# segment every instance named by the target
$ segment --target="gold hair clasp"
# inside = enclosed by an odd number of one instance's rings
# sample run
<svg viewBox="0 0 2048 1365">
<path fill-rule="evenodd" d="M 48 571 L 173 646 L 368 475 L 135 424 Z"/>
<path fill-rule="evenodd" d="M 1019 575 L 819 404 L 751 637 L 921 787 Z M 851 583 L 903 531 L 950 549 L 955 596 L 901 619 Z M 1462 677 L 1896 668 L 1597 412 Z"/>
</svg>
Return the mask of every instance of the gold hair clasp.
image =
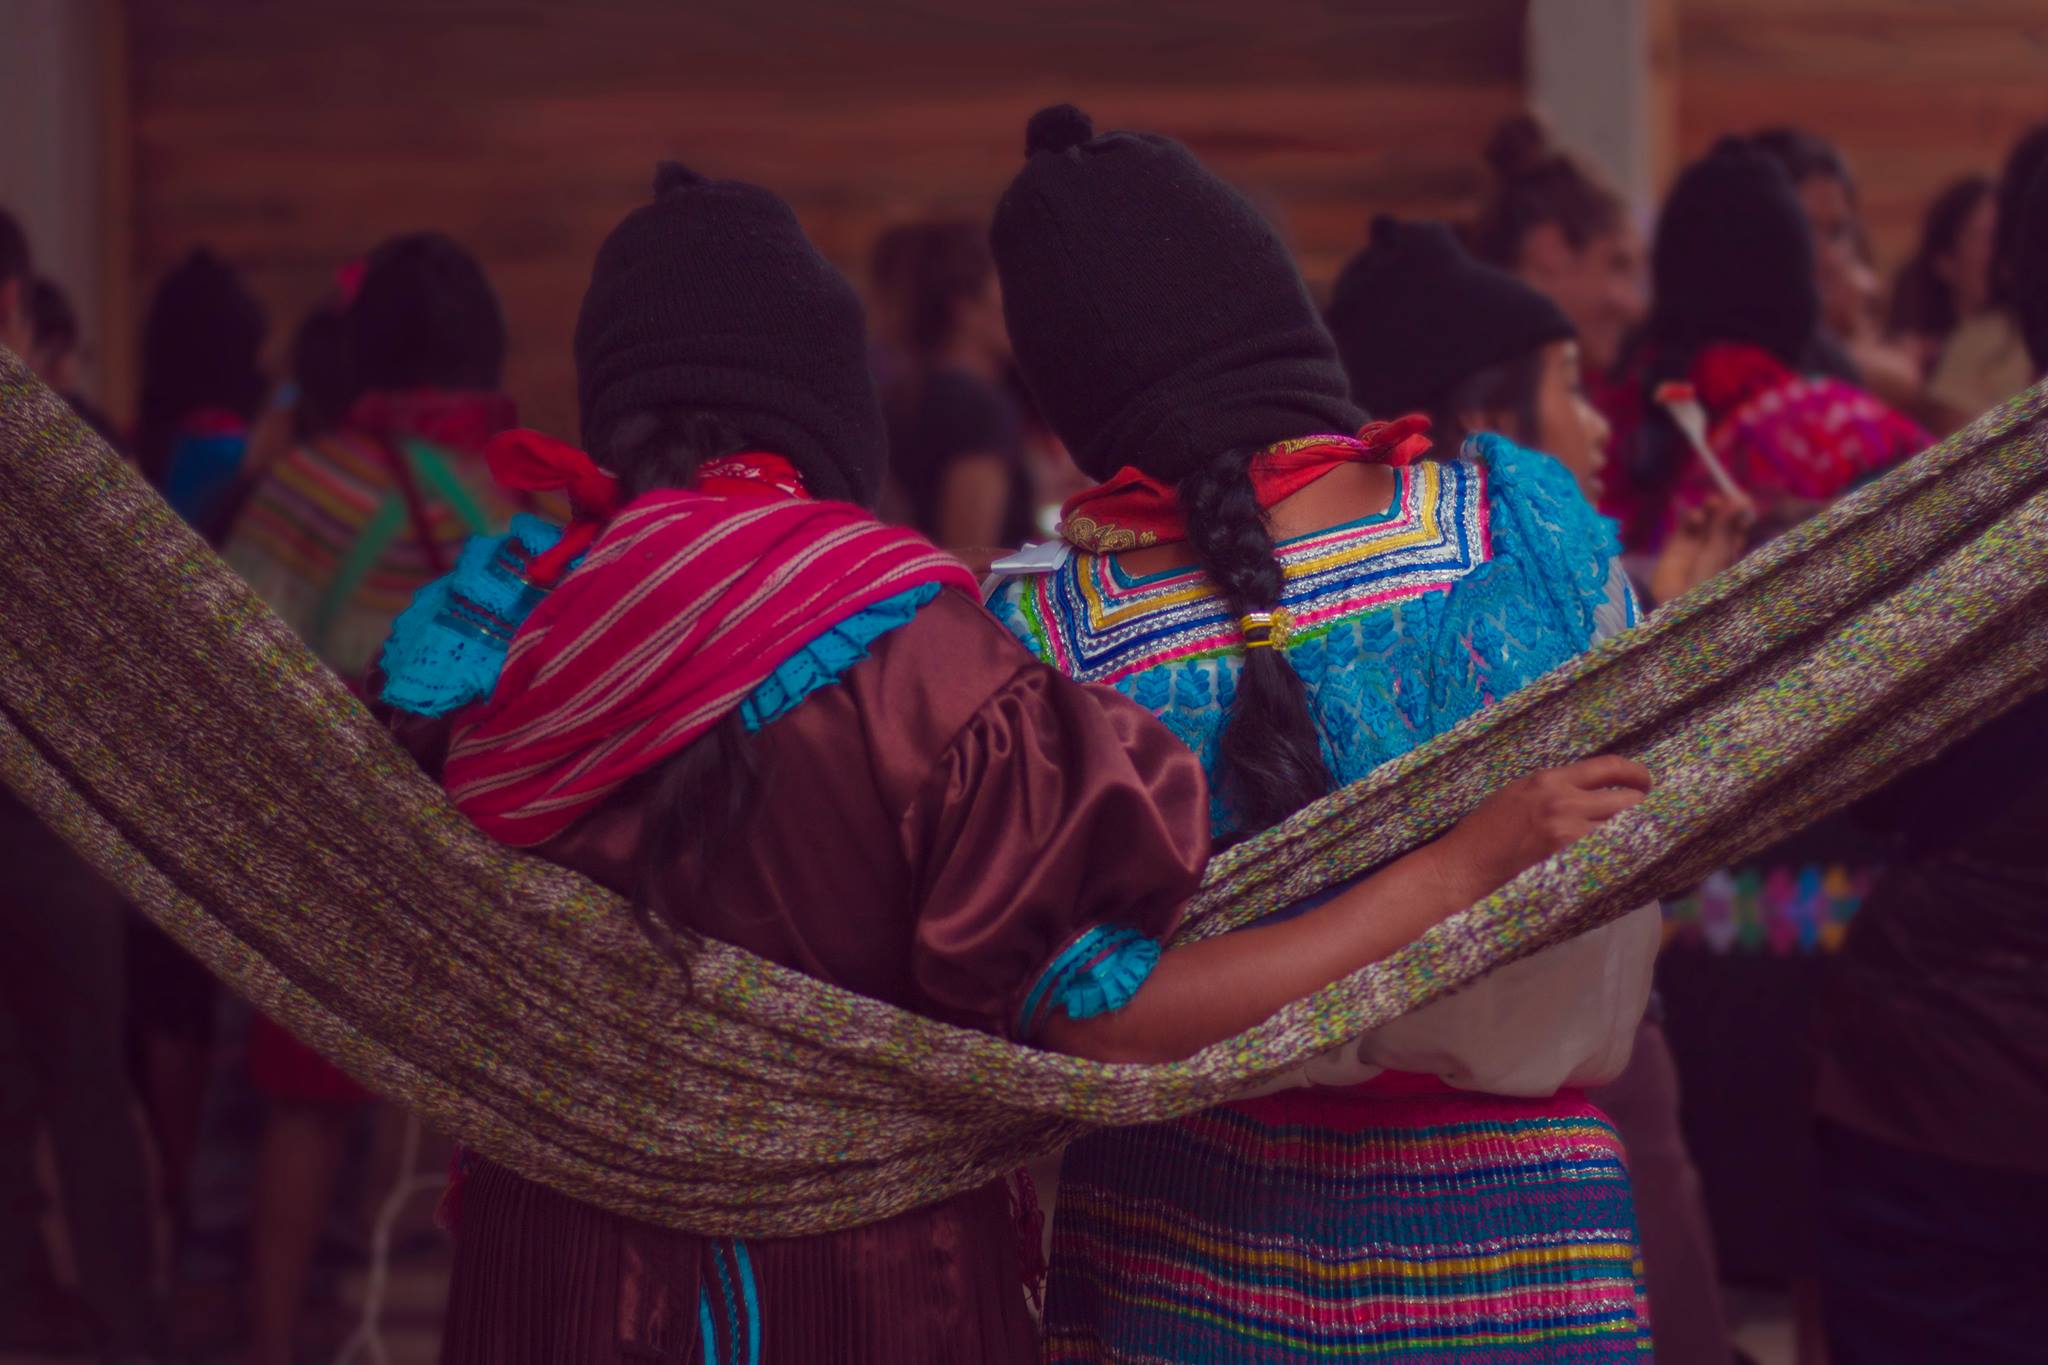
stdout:
<svg viewBox="0 0 2048 1365">
<path fill-rule="evenodd" d="M 1238 619 L 1244 639 L 1244 646 L 1247 650 L 1259 648 L 1285 647 L 1291 633 L 1292 615 L 1285 607 L 1277 607 L 1269 611 L 1257 611 L 1246 613 Z"/>
</svg>

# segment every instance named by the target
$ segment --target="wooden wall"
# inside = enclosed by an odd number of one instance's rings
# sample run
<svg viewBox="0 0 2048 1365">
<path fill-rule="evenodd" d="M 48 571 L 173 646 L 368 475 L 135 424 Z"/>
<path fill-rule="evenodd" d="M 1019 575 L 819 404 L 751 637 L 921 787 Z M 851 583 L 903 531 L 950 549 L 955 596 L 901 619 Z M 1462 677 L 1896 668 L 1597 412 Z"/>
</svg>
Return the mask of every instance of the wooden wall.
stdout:
<svg viewBox="0 0 2048 1365">
<path fill-rule="evenodd" d="M 2017 135 L 2048 116 L 2048 2 L 2033 0 L 1678 0 L 1680 148 L 1687 157 L 1703 151 L 1724 131 L 1794 122 L 1831 138 L 1843 147 L 1857 176 L 1881 264 L 1889 270 L 1911 252 L 1925 207 L 1941 188 L 1967 173 L 1995 172 Z"/>
<path fill-rule="evenodd" d="M 1038 104 L 1072 98 L 1105 125 L 1148 127 L 1177 135 L 1261 200 L 1282 223 L 1313 275 L 1327 277 L 1359 243 L 1373 211 L 1451 213 L 1480 190 L 1477 150 L 1493 123 L 1521 103 L 1523 0 L 1042 0 L 1003 6 L 968 0 L 322 0 L 131 0 L 128 11 L 134 135 L 135 273 L 142 291 L 192 245 L 209 243 L 246 268 L 282 336 L 343 260 L 388 234 L 425 225 L 446 229 L 478 251 L 503 293 L 514 337 L 510 383 L 532 422 L 573 433 L 568 337 L 591 255 L 606 229 L 643 195 L 655 159 L 674 155 L 710 173 L 758 179 L 787 194 L 821 247 L 856 273 L 879 226 L 931 210 L 983 214 L 1020 161 L 1023 120 Z"/>
</svg>

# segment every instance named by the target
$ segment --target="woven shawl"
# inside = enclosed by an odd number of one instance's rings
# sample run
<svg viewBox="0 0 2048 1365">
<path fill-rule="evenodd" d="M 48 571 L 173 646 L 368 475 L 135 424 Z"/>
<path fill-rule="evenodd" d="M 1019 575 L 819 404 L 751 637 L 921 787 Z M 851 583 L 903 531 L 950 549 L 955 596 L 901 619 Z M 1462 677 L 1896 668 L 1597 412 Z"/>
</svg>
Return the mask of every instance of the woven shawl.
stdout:
<svg viewBox="0 0 2048 1365">
<path fill-rule="evenodd" d="M 616 897 L 573 874 L 493 844 L 459 816 L 343 689 L 137 477 L 13 359 L 0 352 L 0 776 L 212 971 L 367 1084 L 522 1175 L 626 1215 L 713 1235 L 793 1236 L 860 1225 L 973 1186 L 1096 1125 L 1158 1119 L 1200 1109 L 1523 955 L 1690 883 L 1878 785 L 2043 684 L 2048 664 L 2048 388 L 2023 396 L 1625 635 L 1217 860 L 1182 933 L 1207 937 L 1375 865 L 1439 833 L 1499 784 L 1532 768 L 1617 749 L 1648 762 L 1660 784 L 1645 804 L 1387 959 L 1178 1065 L 1095 1065 L 933 1023 L 712 943 L 694 963 L 694 989 L 641 937 Z"/>
</svg>

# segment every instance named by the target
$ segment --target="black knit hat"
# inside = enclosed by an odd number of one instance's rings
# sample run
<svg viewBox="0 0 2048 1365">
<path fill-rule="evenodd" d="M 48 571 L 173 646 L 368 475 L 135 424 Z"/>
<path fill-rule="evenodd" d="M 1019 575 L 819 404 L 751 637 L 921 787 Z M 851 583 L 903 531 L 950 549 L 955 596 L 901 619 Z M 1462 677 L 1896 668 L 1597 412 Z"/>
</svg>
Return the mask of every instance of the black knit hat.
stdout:
<svg viewBox="0 0 2048 1365">
<path fill-rule="evenodd" d="M 887 454 L 882 415 L 869 365 L 863 309 L 852 286 L 809 242 L 787 204 L 766 189 L 742 182 L 709 180 L 675 163 L 657 169 L 653 201 L 632 211 L 601 246 L 579 316 L 575 344 L 583 443 L 602 464 L 614 424 L 633 411 L 673 407 L 718 417 L 749 443 L 792 460 L 815 496 L 872 505 L 879 494 Z"/>
<path fill-rule="evenodd" d="M 252 420 L 270 387 L 259 363 L 268 325 L 264 310 L 233 268 L 210 250 L 200 247 L 164 277 L 152 298 L 142 333 L 140 390 L 137 419 L 137 448 L 145 471 L 160 479 L 177 425 L 194 412 L 218 407 Z"/>
<path fill-rule="evenodd" d="M 1470 258 L 1448 227 L 1434 222 L 1403 223 L 1382 215 L 1373 222 L 1370 244 L 1345 266 L 1336 282 L 1327 319 L 1357 401 L 1381 417 L 1431 409 L 1458 384 L 1487 368 L 1522 357 L 1549 343 L 1576 336 L 1576 328 L 1551 299 L 1514 276 Z"/>
<path fill-rule="evenodd" d="M 406 234 L 382 242 L 367 256 L 361 286 L 345 313 L 350 364 L 358 390 L 365 392 L 423 388 L 491 390 L 501 387 L 508 335 L 498 295 L 474 253 L 444 234 L 430 231 Z"/>
<path fill-rule="evenodd" d="M 1650 330 L 1657 343 L 1679 353 L 1721 341 L 1747 342 L 1765 348 L 1787 364 L 1796 366 L 1817 328 L 1821 312 L 1811 229 L 1789 176 L 1775 159 L 1738 138 L 1724 138 L 1707 156 L 1689 166 L 1667 196 L 1657 228 L 1652 260 L 1654 301 Z"/>
<path fill-rule="evenodd" d="M 1015 357 L 1043 412 L 1084 470 L 1101 479 L 1130 464 L 1172 481 L 1225 451 L 1312 434 L 1353 431 L 1362 423 L 1327 335 L 1285 246 L 1253 206 L 1169 138 L 1130 132 L 1094 133 L 1086 114 L 1066 105 L 1040 110 L 1026 129 L 1026 164 L 998 203 L 991 234 Z"/>
</svg>

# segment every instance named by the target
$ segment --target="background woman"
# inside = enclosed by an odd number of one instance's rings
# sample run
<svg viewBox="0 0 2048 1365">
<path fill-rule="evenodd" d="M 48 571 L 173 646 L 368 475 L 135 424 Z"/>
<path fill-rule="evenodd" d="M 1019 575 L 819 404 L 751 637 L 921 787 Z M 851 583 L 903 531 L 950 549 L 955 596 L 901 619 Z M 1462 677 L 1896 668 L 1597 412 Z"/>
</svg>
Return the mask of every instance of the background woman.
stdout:
<svg viewBox="0 0 2048 1365">
<path fill-rule="evenodd" d="M 258 365 L 268 326 L 262 309 L 232 269 L 208 250 L 194 252 L 159 283 L 143 330 L 136 454 L 143 470 L 187 521 L 218 544 L 223 535 L 222 505 L 240 470 L 250 426 L 271 386 Z"/>
<path fill-rule="evenodd" d="M 1800 128 L 1782 126 L 1755 133 L 1749 144 L 1778 162 L 1794 185 L 1812 232 L 1821 300 L 1821 320 L 1800 367 L 1865 387 L 1889 403 L 1912 411 L 1920 401 L 1924 375 L 1916 354 L 1888 338 L 1879 324 L 1879 284 L 1854 180 L 1846 158 L 1833 142 Z"/>
<path fill-rule="evenodd" d="M 1952 431 L 2025 388 L 2035 376 L 2018 320 L 2014 291 L 2027 247 L 2024 240 L 2025 196 L 2037 176 L 2048 166 L 2048 123 L 2035 128 L 2014 145 L 2000 173 L 1990 283 L 1990 306 L 1963 321 L 1953 334 L 1926 388 L 1930 420 L 1938 431 Z"/>
<path fill-rule="evenodd" d="M 1896 277 L 1887 325 L 1894 339 L 1914 349 L 1929 372 L 1935 370 L 1952 333 L 1990 303 L 1991 271 L 1997 216 L 1996 182 L 1987 176 L 1968 176 L 1947 187 L 1929 206 L 1915 251 Z"/>
<path fill-rule="evenodd" d="M 983 223 L 956 221 L 925 224 L 908 247 L 906 313 L 902 320 L 913 366 L 902 410 L 891 429 L 891 473 L 906 496 L 911 524 L 941 547 L 957 550 L 1018 545 L 1031 538 L 1035 529 L 1033 488 L 1025 453 L 1022 415 L 1006 384 L 1010 357 L 999 289 Z"/>
<path fill-rule="evenodd" d="M 311 385 L 307 439 L 276 459 L 246 487 L 222 554 L 328 666 L 353 686 L 363 687 L 392 620 L 423 585 L 453 565 L 467 536 L 501 525 L 508 509 L 483 476 L 480 451 L 488 438 L 511 424 L 514 406 L 499 390 L 506 340 L 498 298 L 472 255 L 440 234 L 414 234 L 389 240 L 370 254 L 360 291 L 345 313 L 346 364 L 324 349 L 334 339 L 324 323 L 300 337 Z M 369 1095 L 266 1017 L 250 1025 L 249 1074 L 267 1104 L 251 1223 L 249 1360 L 255 1365 L 289 1361 L 315 1249 L 334 1196 L 348 1141 Z M 352 400 L 338 428 L 318 429 L 334 420 L 332 401 L 343 393 Z"/>
<path fill-rule="evenodd" d="M 1469 232 L 1469 244 L 1477 258 L 1508 271 L 1549 297 L 1573 324 L 1585 367 L 1595 376 L 1606 376 L 1620 360 L 1626 340 L 1646 315 L 1644 246 L 1620 196 L 1570 154 L 1553 146 L 1543 123 L 1526 113 L 1504 121 L 1488 144 L 1486 158 L 1495 176 L 1492 188 Z"/>
<path fill-rule="evenodd" d="M 1818 1187 L 1821 1293 L 1831 1360 L 1836 1365 L 1963 1359 L 2017 1365 L 2038 1355 L 2048 1324 L 2048 1256 L 2037 1234 L 2048 1211 L 2048 847 L 2048 696 L 2036 696 L 1859 805 L 1855 813 L 1887 836 L 1888 865 L 1850 931 L 1818 1013 Z M 2036 373 L 2048 373 L 2048 168 L 2042 169 L 2023 204 L 2014 295 Z"/>
<path fill-rule="evenodd" d="M 1929 439 L 1922 429 L 1878 398 L 1840 379 L 1812 376 L 1802 368 L 1821 320 L 1821 293 L 1811 230 L 1796 190 L 1778 162 L 1742 139 L 1728 138 L 1682 174 L 1664 204 L 1653 249 L 1654 307 L 1626 390 L 1609 395 L 1628 399 L 1606 409 L 1615 429 L 1615 459 L 1608 472 L 1606 506 L 1621 521 L 1623 542 L 1636 553 L 1660 548 L 1682 508 L 1703 504 L 1717 484 L 1658 397 L 1667 380 L 1687 383 L 1706 415 L 1706 439 L 1740 491 L 1755 503 L 1762 532 L 1772 533 L 1803 519 L 1860 481 L 1921 450 Z"/>
</svg>

